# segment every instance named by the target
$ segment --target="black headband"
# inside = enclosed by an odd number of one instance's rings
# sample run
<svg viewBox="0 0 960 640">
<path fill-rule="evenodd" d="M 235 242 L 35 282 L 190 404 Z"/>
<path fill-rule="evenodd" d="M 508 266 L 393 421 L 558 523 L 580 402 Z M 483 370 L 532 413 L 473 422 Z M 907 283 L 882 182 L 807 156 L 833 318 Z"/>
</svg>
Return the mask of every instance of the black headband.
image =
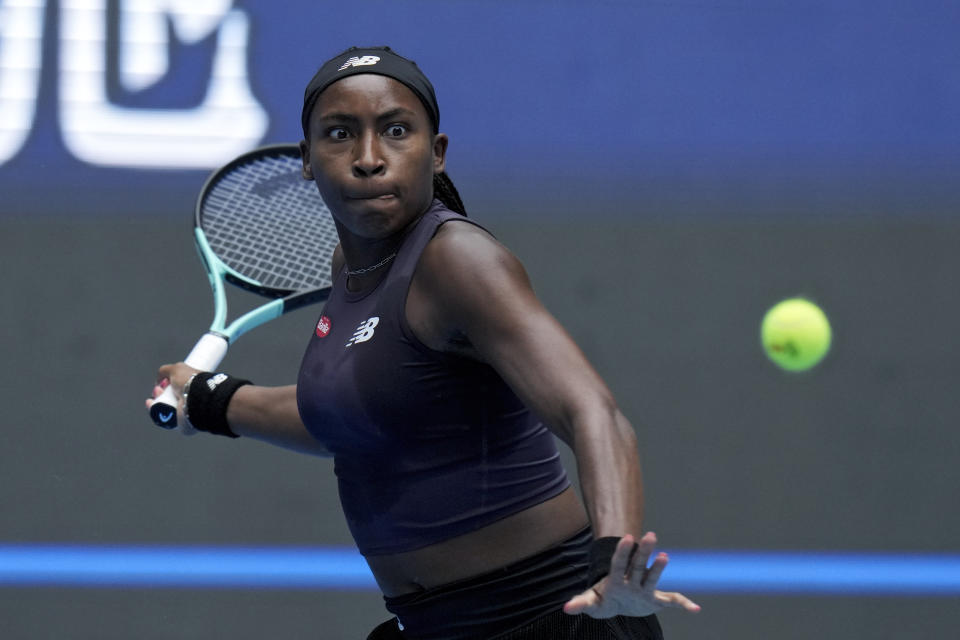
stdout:
<svg viewBox="0 0 960 640">
<path fill-rule="evenodd" d="M 353 47 L 325 62 L 306 87 L 302 115 L 302 124 L 305 138 L 308 138 L 309 119 L 320 94 L 333 83 L 348 76 L 366 73 L 382 75 L 393 78 L 411 89 L 424 105 L 433 125 L 434 133 L 439 132 L 439 109 L 433 86 L 414 62 L 396 54 L 388 47 L 378 47 L 362 48 Z"/>
</svg>

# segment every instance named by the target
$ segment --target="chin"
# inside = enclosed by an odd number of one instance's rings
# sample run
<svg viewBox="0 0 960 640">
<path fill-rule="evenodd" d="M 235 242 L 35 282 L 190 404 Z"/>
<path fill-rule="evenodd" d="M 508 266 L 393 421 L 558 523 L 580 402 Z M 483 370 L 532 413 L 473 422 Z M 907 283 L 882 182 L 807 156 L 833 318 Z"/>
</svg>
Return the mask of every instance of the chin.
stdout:
<svg viewBox="0 0 960 640">
<path fill-rule="evenodd" d="M 402 212 L 385 210 L 385 207 L 358 207 L 351 212 L 347 226 L 356 235 L 371 239 L 378 239 L 387 237 L 402 230 L 408 222 L 407 216 L 402 215 Z"/>
</svg>

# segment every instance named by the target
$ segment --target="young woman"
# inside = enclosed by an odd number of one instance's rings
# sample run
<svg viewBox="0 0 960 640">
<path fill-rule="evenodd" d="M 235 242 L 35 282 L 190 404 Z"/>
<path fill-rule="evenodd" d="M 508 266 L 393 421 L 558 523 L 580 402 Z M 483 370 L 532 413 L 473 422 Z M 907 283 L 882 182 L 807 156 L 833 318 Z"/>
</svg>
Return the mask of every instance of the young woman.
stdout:
<svg viewBox="0 0 960 640">
<path fill-rule="evenodd" d="M 395 617 L 377 627 L 369 638 L 460 639 L 660 638 L 655 612 L 664 607 L 700 610 L 688 597 L 655 589 L 668 558 L 654 554 L 655 535 L 642 532 L 643 494 L 635 434 L 603 382 L 568 335 L 536 298 L 520 261 L 468 217 L 444 170 L 448 138 L 439 131 L 439 110 L 432 85 L 414 63 L 385 48 L 353 49 L 326 62 L 306 88 L 303 112 L 303 175 L 314 181 L 333 214 L 341 240 L 332 265 L 335 285 L 306 351 L 296 386 L 269 388 L 191 370 L 183 364 L 161 366 L 155 397 L 167 383 L 187 392 L 186 414 L 198 430 L 257 439 L 311 453 L 333 456 L 343 508 L 352 532 Z M 557 435 L 575 451 L 586 510 L 569 484 L 551 434 Z"/>
</svg>

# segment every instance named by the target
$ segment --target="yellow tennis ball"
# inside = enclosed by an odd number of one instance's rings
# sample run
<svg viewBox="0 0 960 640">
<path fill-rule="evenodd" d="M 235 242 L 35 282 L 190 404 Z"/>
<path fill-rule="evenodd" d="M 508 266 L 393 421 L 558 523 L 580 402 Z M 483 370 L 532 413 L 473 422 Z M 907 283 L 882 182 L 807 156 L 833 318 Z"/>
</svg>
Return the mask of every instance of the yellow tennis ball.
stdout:
<svg viewBox="0 0 960 640">
<path fill-rule="evenodd" d="M 831 342 L 831 327 L 825 314 L 817 305 L 803 298 L 793 298 L 782 301 L 774 306 L 765 314 L 761 326 L 761 342 L 766 353 L 773 362 L 783 369 L 791 371 L 805 371 L 819 363 L 829 350 Z"/>
</svg>

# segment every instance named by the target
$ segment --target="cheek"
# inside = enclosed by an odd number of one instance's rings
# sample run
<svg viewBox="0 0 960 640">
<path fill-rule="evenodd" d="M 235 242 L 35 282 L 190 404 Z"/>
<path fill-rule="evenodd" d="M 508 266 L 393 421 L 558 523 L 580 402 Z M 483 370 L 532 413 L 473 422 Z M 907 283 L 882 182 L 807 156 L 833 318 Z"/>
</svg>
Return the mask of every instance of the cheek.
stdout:
<svg viewBox="0 0 960 640">
<path fill-rule="evenodd" d="M 417 162 L 411 164 L 410 174 L 416 174 L 409 177 L 424 191 L 432 190 L 434 170 L 434 160 L 432 152 L 429 151 L 419 157 Z"/>
<path fill-rule="evenodd" d="M 409 195 L 418 203 L 418 206 L 422 206 L 425 201 L 430 201 L 433 187 L 433 179 L 432 166 L 428 172 L 426 166 L 419 164 L 415 167 L 411 167 L 407 177 L 408 191 Z"/>
<path fill-rule="evenodd" d="M 314 169 L 314 182 L 318 190 L 321 197 L 328 206 L 335 205 L 338 201 L 338 190 L 334 184 L 328 178 L 329 174 L 321 170 Z"/>
<path fill-rule="evenodd" d="M 323 190 L 328 190 L 334 182 L 333 178 L 337 175 L 336 168 L 336 158 L 326 154 L 317 154 L 312 157 L 312 167 L 314 180 Z"/>
</svg>

